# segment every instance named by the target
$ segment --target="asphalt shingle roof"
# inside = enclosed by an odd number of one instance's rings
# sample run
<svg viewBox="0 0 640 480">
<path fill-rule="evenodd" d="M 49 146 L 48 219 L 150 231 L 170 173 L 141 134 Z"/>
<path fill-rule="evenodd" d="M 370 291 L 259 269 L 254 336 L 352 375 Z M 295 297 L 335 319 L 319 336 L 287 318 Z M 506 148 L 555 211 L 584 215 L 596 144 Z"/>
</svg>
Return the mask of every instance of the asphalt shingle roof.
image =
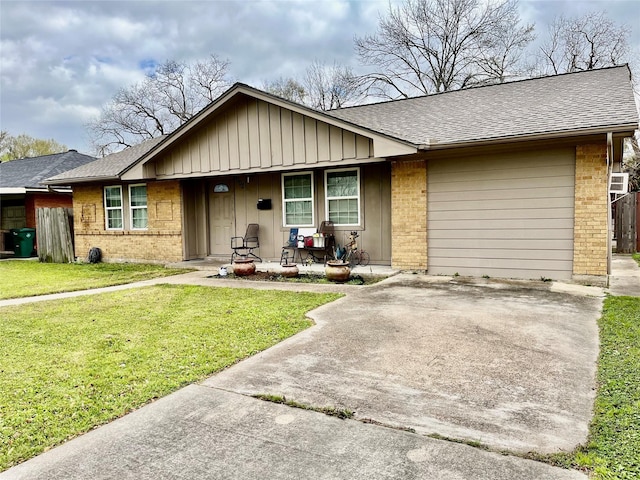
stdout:
<svg viewBox="0 0 640 480">
<path fill-rule="evenodd" d="M 147 140 L 137 145 L 127 148 L 122 151 L 108 155 L 102 158 L 52 177 L 48 178 L 48 182 L 59 184 L 62 181 L 79 179 L 98 180 L 101 178 L 112 178 L 118 176 L 145 154 L 159 143 L 166 138 L 167 135 Z"/>
<path fill-rule="evenodd" d="M 417 145 L 430 143 L 449 144 L 556 133 L 560 132 L 638 123 L 638 116 L 627 66 L 609 68 L 519 81 L 407 99 L 347 108 L 326 112 L 332 116 Z"/>
<path fill-rule="evenodd" d="M 95 157 L 85 155 L 72 150 L 62 153 L 14 160 L 0 163 L 0 188 L 43 188 L 42 181 L 50 177 L 95 161 Z"/>
</svg>

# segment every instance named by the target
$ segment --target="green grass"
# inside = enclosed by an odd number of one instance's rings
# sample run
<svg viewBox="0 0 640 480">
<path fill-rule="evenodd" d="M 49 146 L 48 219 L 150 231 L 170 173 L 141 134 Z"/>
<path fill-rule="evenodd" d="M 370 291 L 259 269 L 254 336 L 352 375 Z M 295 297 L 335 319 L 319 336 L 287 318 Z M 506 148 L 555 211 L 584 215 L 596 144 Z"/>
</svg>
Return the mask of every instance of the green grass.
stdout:
<svg viewBox="0 0 640 480">
<path fill-rule="evenodd" d="M 235 289 L 162 285 L 77 298 L 0 308 L 0 471 L 10 467 L 96 426 L 107 422 L 190 383 L 200 380 L 244 358 L 269 347 L 311 325 L 304 313 L 339 296 L 335 294 L 323 294 L 243 290 Z"/>
<path fill-rule="evenodd" d="M 558 455 L 550 460 L 554 463 L 588 470 L 593 474 L 593 478 L 604 480 L 615 479 L 640 479 L 640 298 L 632 297 L 610 297 L 605 300 L 603 315 L 599 321 L 600 335 L 600 353 L 598 365 L 598 390 L 587 445 L 579 448 L 571 455 Z"/>
<path fill-rule="evenodd" d="M 354 417 L 355 412 L 348 409 L 341 409 L 331 406 L 325 406 L 319 407 L 300 403 L 293 400 L 289 400 L 284 396 L 265 394 L 256 394 L 252 397 L 265 401 L 286 405 L 295 408 L 313 411 L 325 414 L 325 415 L 332 416 L 342 419 L 350 419 Z"/>
<path fill-rule="evenodd" d="M 0 299 L 15 298 L 104 287 L 188 272 L 190 270 L 174 269 L 166 269 L 162 265 L 115 263 L 85 264 L 62 264 L 40 263 L 36 261 L 1 261 L 0 266 Z"/>
</svg>

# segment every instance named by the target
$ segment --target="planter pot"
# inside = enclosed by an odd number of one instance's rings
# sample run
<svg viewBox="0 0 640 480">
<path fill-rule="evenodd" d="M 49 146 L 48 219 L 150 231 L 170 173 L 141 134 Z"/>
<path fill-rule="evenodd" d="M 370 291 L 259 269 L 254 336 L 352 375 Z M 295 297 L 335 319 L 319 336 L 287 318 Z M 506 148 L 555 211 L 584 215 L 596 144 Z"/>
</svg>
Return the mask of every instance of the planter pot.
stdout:
<svg viewBox="0 0 640 480">
<path fill-rule="evenodd" d="M 299 273 L 299 270 L 296 264 L 285 264 L 283 265 L 282 266 L 282 270 L 280 274 L 283 278 L 284 277 L 290 278 L 297 277 Z"/>
<path fill-rule="evenodd" d="M 246 276 L 251 275 L 255 273 L 256 269 L 253 259 L 238 259 L 233 262 L 233 273 L 237 276 Z"/>
<path fill-rule="evenodd" d="M 349 279 L 350 275 L 350 269 L 349 264 L 341 261 L 328 261 L 325 268 L 325 272 L 327 279 L 336 282 L 345 282 Z"/>
</svg>

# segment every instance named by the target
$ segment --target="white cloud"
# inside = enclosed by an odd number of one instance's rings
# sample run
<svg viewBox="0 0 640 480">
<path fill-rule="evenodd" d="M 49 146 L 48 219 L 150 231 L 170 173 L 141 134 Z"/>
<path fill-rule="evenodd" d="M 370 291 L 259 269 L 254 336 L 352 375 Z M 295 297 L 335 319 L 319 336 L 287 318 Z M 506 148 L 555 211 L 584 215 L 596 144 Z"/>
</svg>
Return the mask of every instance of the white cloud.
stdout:
<svg viewBox="0 0 640 480">
<path fill-rule="evenodd" d="M 147 65 L 170 59 L 191 62 L 215 53 L 231 61 L 230 74 L 237 80 L 259 86 L 263 80 L 298 75 L 315 59 L 330 62 L 334 60 L 358 68 L 353 48 L 353 37 L 375 32 L 379 15 L 388 9 L 388 0 L 278 0 L 212 1 L 201 0 L 123 1 L 98 0 L 70 1 L 40 0 L 4 1 L 0 1 L 0 75 L 2 128 L 15 134 L 24 133 L 45 138 L 52 138 L 88 152 L 84 123 L 99 111 L 118 89 L 142 80 Z M 557 12 L 579 13 L 589 10 L 606 8 L 614 20 L 629 23 L 633 29 L 633 40 L 640 52 L 640 11 L 635 0 L 604 1 L 520 0 L 523 21 L 537 22 L 537 34 L 542 35 L 545 23 Z"/>
</svg>

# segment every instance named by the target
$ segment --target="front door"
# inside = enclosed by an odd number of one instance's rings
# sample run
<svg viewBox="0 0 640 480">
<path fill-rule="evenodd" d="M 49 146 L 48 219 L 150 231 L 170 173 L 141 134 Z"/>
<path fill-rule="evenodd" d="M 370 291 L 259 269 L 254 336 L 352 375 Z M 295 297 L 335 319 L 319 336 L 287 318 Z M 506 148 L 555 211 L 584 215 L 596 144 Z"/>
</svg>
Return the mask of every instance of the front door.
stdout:
<svg viewBox="0 0 640 480">
<path fill-rule="evenodd" d="M 233 184 L 232 182 L 212 184 L 209 197 L 209 219 L 210 233 L 209 237 L 210 241 L 209 249 L 212 256 L 231 256 L 231 238 L 234 234 L 235 230 L 234 199 Z"/>
</svg>

